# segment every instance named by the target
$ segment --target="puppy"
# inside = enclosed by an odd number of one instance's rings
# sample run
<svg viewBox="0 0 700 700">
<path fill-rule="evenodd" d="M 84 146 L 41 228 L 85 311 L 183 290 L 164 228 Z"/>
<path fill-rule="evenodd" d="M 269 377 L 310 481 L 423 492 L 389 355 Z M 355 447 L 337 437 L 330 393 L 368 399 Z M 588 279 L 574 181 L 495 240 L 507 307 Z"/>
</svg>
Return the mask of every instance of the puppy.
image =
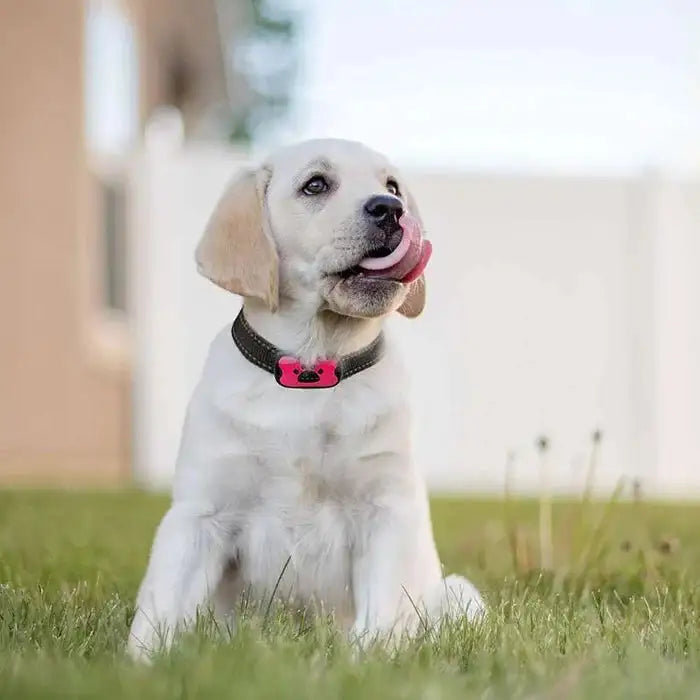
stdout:
<svg viewBox="0 0 700 700">
<path fill-rule="evenodd" d="M 479 592 L 465 579 L 454 575 L 443 579 L 433 537 L 425 485 L 411 460 L 407 376 L 395 346 L 383 328 L 385 319 L 395 311 L 407 317 L 418 317 L 425 304 L 424 268 L 431 252 L 415 204 L 402 177 L 384 157 L 355 142 L 328 139 L 305 142 L 279 152 L 258 169 L 240 173 L 221 197 L 196 250 L 197 269 L 214 283 L 244 298 L 242 314 L 213 340 L 202 375 L 188 407 L 176 469 L 172 504 L 157 531 L 129 637 L 129 650 L 136 658 L 170 644 L 176 630 L 191 622 L 200 608 L 207 606 L 218 616 L 231 616 L 242 591 L 264 604 L 273 594 L 307 610 L 329 610 L 353 640 L 392 639 L 415 632 L 428 619 L 465 615 L 471 620 L 485 611 Z"/>
</svg>

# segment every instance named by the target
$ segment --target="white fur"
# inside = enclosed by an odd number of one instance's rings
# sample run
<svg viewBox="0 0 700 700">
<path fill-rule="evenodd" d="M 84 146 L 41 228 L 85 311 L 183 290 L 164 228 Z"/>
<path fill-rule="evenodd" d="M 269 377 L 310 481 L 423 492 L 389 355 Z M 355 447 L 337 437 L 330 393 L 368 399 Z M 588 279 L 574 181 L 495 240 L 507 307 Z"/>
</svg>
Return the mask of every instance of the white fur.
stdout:
<svg viewBox="0 0 700 700">
<path fill-rule="evenodd" d="M 328 390 L 292 390 L 278 386 L 273 377 L 248 362 L 233 345 L 228 324 L 215 338 L 188 409 L 176 469 L 172 504 L 157 532 L 129 638 L 129 652 L 138 657 L 171 642 L 176 627 L 192 620 L 200 606 L 211 605 L 217 615 L 230 615 L 243 588 L 264 604 L 280 580 L 276 594 L 307 608 L 321 607 L 334 612 L 339 624 L 361 639 L 418 629 L 417 607 L 433 617 L 466 614 L 471 620 L 485 609 L 481 598 L 472 584 L 457 575 L 443 579 L 433 538 L 425 484 L 411 461 L 410 418 L 407 403 L 408 377 L 392 339 L 387 337 L 385 357 L 376 365 Z M 310 358 L 353 351 L 369 343 L 383 325 L 383 317 L 349 321 L 330 327 L 319 317 L 319 297 L 313 293 L 313 255 L 294 256 L 293 245 L 277 223 L 273 228 L 281 256 L 282 289 L 300 289 L 299 293 L 283 296 L 275 313 L 253 299 L 245 300 L 246 315 L 253 328 L 277 346 Z M 364 151 L 340 146 L 336 149 L 354 166 L 350 176 L 360 189 Z M 326 154 L 328 147 L 309 147 Z M 294 282 L 297 271 L 304 284 Z"/>
</svg>

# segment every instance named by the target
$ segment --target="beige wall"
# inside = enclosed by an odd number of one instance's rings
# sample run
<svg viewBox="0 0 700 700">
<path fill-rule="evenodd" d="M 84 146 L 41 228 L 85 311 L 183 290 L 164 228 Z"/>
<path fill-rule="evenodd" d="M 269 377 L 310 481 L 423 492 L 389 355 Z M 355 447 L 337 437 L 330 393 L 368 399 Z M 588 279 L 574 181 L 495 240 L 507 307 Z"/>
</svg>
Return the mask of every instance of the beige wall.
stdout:
<svg viewBox="0 0 700 700">
<path fill-rule="evenodd" d="M 109 363 L 91 348 L 91 311 L 97 211 L 84 151 L 82 121 L 82 94 L 83 4 L 81 0 L 0 0 L 0 169 L 0 481 L 116 481 L 128 474 L 130 424 L 128 388 L 129 374 L 124 368 Z"/>
<path fill-rule="evenodd" d="M 99 178 L 124 178 L 125 168 L 87 153 L 84 135 L 84 16 L 87 0 L 0 0 L 0 482 L 73 483 L 123 481 L 131 476 L 131 390 L 130 339 L 127 321 L 102 308 L 102 241 Z M 170 63 L 173 49 L 180 49 L 194 84 L 182 105 L 189 131 L 196 131 L 199 117 L 212 106 L 226 99 L 214 0 L 120 0 L 135 28 L 139 54 L 141 123 L 145 123 L 155 107 L 171 98 Z"/>
</svg>

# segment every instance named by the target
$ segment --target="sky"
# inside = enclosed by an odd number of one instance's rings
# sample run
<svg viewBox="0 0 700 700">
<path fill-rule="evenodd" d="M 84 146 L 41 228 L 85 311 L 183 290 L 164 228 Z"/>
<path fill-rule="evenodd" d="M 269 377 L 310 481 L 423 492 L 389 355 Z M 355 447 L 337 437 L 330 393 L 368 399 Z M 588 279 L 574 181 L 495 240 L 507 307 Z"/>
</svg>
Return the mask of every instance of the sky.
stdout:
<svg viewBox="0 0 700 700">
<path fill-rule="evenodd" d="M 301 65 L 294 110 L 273 141 L 318 136 L 341 136 L 365 141 L 406 164 L 474 169 L 618 172 L 659 166 L 684 170 L 700 163 L 700 0 L 461 0 L 310 0 L 304 4 Z"/>
<path fill-rule="evenodd" d="M 657 167 L 686 171 L 700 165 L 700 0 L 343 0 L 278 0 L 293 4 L 302 18 L 299 70 L 292 111 L 284 123 L 257 146 L 264 152 L 282 142 L 318 136 L 338 136 L 361 140 L 385 152 L 402 165 L 476 170 L 619 173 Z M 135 138 L 138 120 L 137 41 L 115 2 L 92 3 L 87 25 L 86 120 L 91 149 L 102 152 L 118 151 Z"/>
</svg>

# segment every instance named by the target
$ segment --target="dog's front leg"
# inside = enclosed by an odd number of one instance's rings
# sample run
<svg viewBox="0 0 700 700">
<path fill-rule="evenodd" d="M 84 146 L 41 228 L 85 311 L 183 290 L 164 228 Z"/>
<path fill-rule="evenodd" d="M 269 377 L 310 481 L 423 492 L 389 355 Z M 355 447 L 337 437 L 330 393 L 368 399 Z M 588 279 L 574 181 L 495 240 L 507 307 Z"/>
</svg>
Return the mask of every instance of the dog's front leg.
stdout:
<svg viewBox="0 0 700 700">
<path fill-rule="evenodd" d="M 128 648 L 132 657 L 141 658 L 160 648 L 168 648 L 178 626 L 192 621 L 200 605 L 205 604 L 221 579 L 224 568 L 230 558 L 230 534 L 217 517 L 192 504 L 174 504 L 162 520 L 155 537 L 147 570 L 137 598 L 137 608 L 129 635 Z"/>
<path fill-rule="evenodd" d="M 411 519 L 410 513 L 382 511 L 366 524 L 353 552 L 352 571 L 352 586 L 355 609 L 355 621 L 351 632 L 352 638 L 364 645 L 375 640 L 398 641 L 402 634 L 415 626 L 418 621 L 411 591 L 416 591 L 415 548 L 415 518 Z"/>
</svg>

